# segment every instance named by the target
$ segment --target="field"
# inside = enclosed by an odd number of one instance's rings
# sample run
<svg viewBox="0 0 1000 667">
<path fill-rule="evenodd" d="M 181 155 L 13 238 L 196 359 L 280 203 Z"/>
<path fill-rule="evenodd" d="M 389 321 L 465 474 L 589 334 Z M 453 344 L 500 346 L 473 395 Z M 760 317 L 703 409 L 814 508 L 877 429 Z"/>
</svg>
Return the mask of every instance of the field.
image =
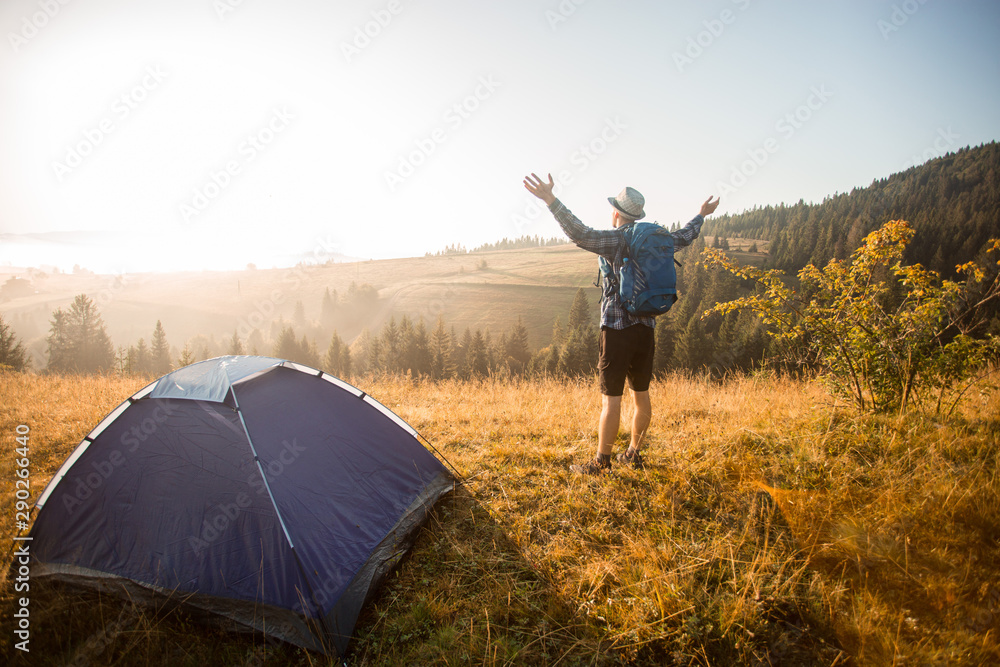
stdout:
<svg viewBox="0 0 1000 667">
<path fill-rule="evenodd" d="M 994 385 L 972 395 L 948 423 L 921 416 L 863 417 L 833 401 L 817 384 L 761 375 L 715 383 L 694 377 L 670 376 L 652 385 L 654 416 L 645 471 L 620 468 L 598 479 L 573 476 L 566 466 L 592 455 L 599 402 L 593 381 L 507 380 L 435 383 L 381 377 L 352 380 L 416 427 L 461 474 L 465 483 L 436 507 L 411 552 L 362 614 L 346 662 L 352 665 L 605 665 L 990 665 L 1000 663 L 1000 481 L 997 476 L 1000 393 Z M 30 657 L 15 650 L 11 627 L 15 598 L 8 580 L 0 597 L 0 653 L 5 664 L 184 665 L 340 664 L 288 646 L 202 626 L 177 608 L 145 609 L 110 598 L 96 600 L 32 586 Z M 30 426 L 33 499 L 82 437 L 116 405 L 149 381 L 141 378 L 60 377 L 6 374 L 0 377 L 0 431 L 4 444 L 0 506 L 2 535 L 14 535 L 14 433 L 19 423 Z"/>
</svg>

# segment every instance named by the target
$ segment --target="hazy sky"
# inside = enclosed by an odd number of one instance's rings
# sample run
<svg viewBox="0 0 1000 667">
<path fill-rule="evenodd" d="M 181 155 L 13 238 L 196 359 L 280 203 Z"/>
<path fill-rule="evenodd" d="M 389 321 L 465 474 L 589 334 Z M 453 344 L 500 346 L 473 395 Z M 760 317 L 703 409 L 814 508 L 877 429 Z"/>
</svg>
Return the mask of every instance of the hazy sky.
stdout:
<svg viewBox="0 0 1000 667">
<path fill-rule="evenodd" d="M 405 0 L 350 2 L 235 0 L 5 0 L 0 6 L 0 147 L 0 235 L 48 232 L 106 232 L 58 246 L 0 240 L 0 264 L 77 263 L 106 273 L 149 269 L 270 267 L 304 254 L 323 260 L 337 254 L 367 258 L 420 255 L 457 242 L 468 246 L 521 235 L 560 236 L 559 227 L 520 184 L 527 171 L 563 175 L 561 197 L 588 225 L 609 226 L 608 197 L 630 184 L 646 195 L 648 219 L 667 223 L 689 219 L 709 194 L 722 194 L 720 213 L 840 193 L 952 150 L 1000 138 L 1000 4 L 992 0 L 823 1 L 725 0 L 695 2 L 583 0 L 542 1 Z"/>
</svg>

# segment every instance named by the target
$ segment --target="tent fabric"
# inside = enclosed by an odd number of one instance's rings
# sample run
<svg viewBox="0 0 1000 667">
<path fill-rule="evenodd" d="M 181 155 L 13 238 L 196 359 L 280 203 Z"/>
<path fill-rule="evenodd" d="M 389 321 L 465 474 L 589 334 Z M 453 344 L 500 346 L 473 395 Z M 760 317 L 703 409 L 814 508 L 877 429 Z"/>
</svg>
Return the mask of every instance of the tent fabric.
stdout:
<svg viewBox="0 0 1000 667">
<path fill-rule="evenodd" d="M 139 589 L 183 599 L 185 603 L 307 648 L 343 655 L 360 610 L 385 575 L 409 547 L 429 508 L 455 483 L 445 467 L 418 441 L 412 428 L 365 393 L 319 371 L 277 359 L 239 356 L 210 360 L 172 372 L 130 398 L 84 440 L 43 493 L 31 534 L 38 575 L 136 595 Z"/>
<path fill-rule="evenodd" d="M 231 356 L 196 363 L 171 372 L 158 381 L 150 396 L 154 398 L 181 398 L 222 402 L 232 385 L 248 376 L 283 363 L 281 360 L 266 357 L 246 356 Z"/>
</svg>

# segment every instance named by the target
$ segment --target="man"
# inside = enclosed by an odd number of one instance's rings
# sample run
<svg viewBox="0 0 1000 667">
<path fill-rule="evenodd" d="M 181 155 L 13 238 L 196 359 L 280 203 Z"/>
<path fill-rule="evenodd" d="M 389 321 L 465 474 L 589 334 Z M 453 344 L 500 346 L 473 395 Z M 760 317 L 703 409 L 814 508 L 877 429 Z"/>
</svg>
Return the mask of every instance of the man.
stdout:
<svg viewBox="0 0 1000 667">
<path fill-rule="evenodd" d="M 620 463 L 642 468 L 644 464 L 640 451 L 642 440 L 651 420 L 651 407 L 648 390 L 652 374 L 655 320 L 651 317 L 634 316 L 626 311 L 616 290 L 605 289 L 601 303 L 601 325 L 598 368 L 602 407 L 598 428 L 597 456 L 586 464 L 570 466 L 574 472 L 594 475 L 610 469 L 612 449 L 619 429 L 622 397 L 626 378 L 634 394 L 635 408 L 629 449 L 616 457 Z M 645 216 L 643 195 L 631 187 L 624 188 L 618 196 L 607 198 L 613 209 L 611 230 L 597 230 L 586 226 L 553 195 L 554 182 L 550 173 L 547 183 L 533 173 L 524 179 L 525 188 L 545 202 L 568 237 L 580 247 L 603 257 L 612 265 L 612 275 L 619 275 L 627 247 L 622 229 Z M 699 235 L 705 217 L 714 212 L 720 202 L 709 197 L 702 205 L 699 214 L 682 229 L 671 233 L 676 247 L 690 245 Z"/>
</svg>

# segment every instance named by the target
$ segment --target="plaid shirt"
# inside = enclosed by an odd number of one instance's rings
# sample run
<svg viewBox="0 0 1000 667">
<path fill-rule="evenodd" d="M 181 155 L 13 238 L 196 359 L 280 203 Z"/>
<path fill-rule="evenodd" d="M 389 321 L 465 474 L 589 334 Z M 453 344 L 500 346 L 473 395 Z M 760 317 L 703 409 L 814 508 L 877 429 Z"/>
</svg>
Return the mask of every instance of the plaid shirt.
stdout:
<svg viewBox="0 0 1000 667">
<path fill-rule="evenodd" d="M 620 229 L 598 230 L 585 226 L 560 200 L 556 199 L 549 208 L 567 236 L 579 247 L 602 256 L 611 264 L 614 275 L 618 275 L 623 263 L 623 258 L 628 247 Z M 641 317 L 632 315 L 624 309 L 617 291 L 604 290 L 601 305 L 601 326 L 620 330 L 636 324 L 641 324 L 655 329 L 655 321 L 653 317 Z M 683 228 L 672 233 L 676 247 L 688 246 L 697 238 L 705 219 L 699 214 Z"/>
</svg>

